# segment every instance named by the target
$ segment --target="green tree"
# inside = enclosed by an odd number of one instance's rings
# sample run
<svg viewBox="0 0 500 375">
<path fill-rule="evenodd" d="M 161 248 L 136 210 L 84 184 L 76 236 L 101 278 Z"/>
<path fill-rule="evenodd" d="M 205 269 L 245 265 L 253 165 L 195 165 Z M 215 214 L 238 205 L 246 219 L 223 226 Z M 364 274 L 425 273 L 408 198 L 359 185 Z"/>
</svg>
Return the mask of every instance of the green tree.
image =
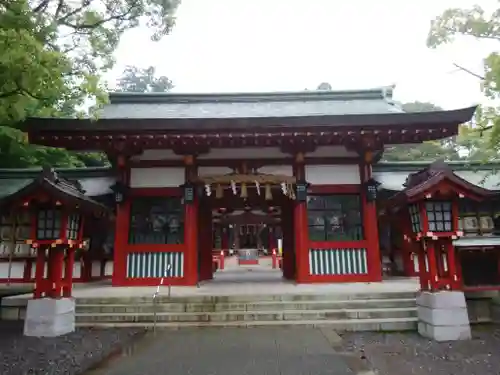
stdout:
<svg viewBox="0 0 500 375">
<path fill-rule="evenodd" d="M 117 80 L 116 91 L 121 92 L 154 92 L 158 93 L 170 91 L 174 86 L 171 80 L 165 76 L 156 76 L 156 69 L 152 66 L 143 69 L 132 66 L 127 66 L 122 74 Z"/>
<path fill-rule="evenodd" d="M 321 91 L 331 91 L 332 89 L 332 87 L 330 83 L 326 82 L 321 82 L 323 83 L 319 84 L 316 90 Z"/>
<path fill-rule="evenodd" d="M 0 167 L 24 167 L 51 163 L 55 166 L 81 166 L 89 154 L 83 158 L 65 151 L 27 145 L 25 138 L 21 133 L 9 127 L 29 116 L 80 116 L 85 114 L 79 110 L 87 100 L 92 99 L 99 105 L 106 101 L 106 89 L 100 77 L 114 65 L 113 53 L 125 31 L 146 23 L 152 32 L 152 40 L 158 40 L 170 31 L 174 23 L 174 13 L 180 0 L 102 0 L 98 2 L 90 0 L 9 0 L 0 2 L 0 72 L 0 126 Z"/>
<path fill-rule="evenodd" d="M 480 40 L 487 40 L 500 42 L 500 7 L 488 12 L 477 4 L 469 9 L 452 8 L 446 10 L 432 21 L 427 40 L 427 45 L 431 48 L 436 48 L 442 45 L 451 43 L 458 37 L 471 37 Z M 494 105 L 483 106 L 476 116 L 469 131 L 463 133 L 463 137 L 473 138 L 468 145 L 474 143 L 476 148 L 479 142 L 481 151 L 478 155 L 487 159 L 497 158 L 500 150 L 500 122 L 499 109 Z M 457 64 L 455 66 L 481 80 L 483 94 L 494 101 L 500 98 L 500 53 L 495 51 L 484 57 L 484 72 L 480 74 L 471 71 Z M 466 140 L 462 140 L 467 144 Z"/>
</svg>

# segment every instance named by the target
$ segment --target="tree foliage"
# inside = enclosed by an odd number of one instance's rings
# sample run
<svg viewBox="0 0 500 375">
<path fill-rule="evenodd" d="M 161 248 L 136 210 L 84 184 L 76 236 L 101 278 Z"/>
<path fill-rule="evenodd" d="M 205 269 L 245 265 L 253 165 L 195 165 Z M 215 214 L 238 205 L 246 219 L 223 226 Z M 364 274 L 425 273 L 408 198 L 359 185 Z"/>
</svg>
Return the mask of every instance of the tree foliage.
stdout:
<svg viewBox="0 0 500 375">
<path fill-rule="evenodd" d="M 113 54 L 124 32 L 145 23 L 151 31 L 153 40 L 157 40 L 170 31 L 174 24 L 174 13 L 181 0 L 4 0 L 0 4 L 0 93 L 0 167 L 24 167 L 51 164 L 55 166 L 81 166 L 96 163 L 101 157 L 92 158 L 92 154 L 79 155 L 60 150 L 28 145 L 24 136 L 10 126 L 30 116 L 58 116 L 73 117 L 86 115 L 82 108 L 89 99 L 99 104 L 106 102 L 106 89 L 100 77 L 114 65 Z"/>
<path fill-rule="evenodd" d="M 132 66 L 127 66 L 117 82 L 116 91 L 121 92 L 153 92 L 158 93 L 170 91 L 174 86 L 171 80 L 165 76 L 157 76 L 155 67 L 151 66 L 143 69 Z"/>
<path fill-rule="evenodd" d="M 332 87 L 330 83 L 326 82 L 322 82 L 322 83 L 318 85 L 317 90 L 320 91 L 331 91 L 332 89 Z"/>
<path fill-rule="evenodd" d="M 478 5 L 476 5 L 469 9 L 454 8 L 446 10 L 432 21 L 428 36 L 427 43 L 430 48 L 436 48 L 442 45 L 454 42 L 457 37 L 471 37 L 480 40 L 488 40 L 500 43 L 500 8 L 488 12 Z M 477 145 L 478 138 L 484 138 L 480 140 L 481 156 L 487 159 L 497 158 L 500 150 L 500 115 L 499 108 L 493 105 L 483 107 L 478 112 L 473 122 L 473 128 L 463 132 L 462 137 L 470 137 L 474 139 L 468 143 Z M 500 53 L 495 51 L 484 57 L 484 70 L 483 74 L 474 73 L 466 69 L 461 69 L 481 80 L 483 94 L 494 102 L 500 98 Z M 482 137 L 476 137 L 478 132 Z"/>
</svg>

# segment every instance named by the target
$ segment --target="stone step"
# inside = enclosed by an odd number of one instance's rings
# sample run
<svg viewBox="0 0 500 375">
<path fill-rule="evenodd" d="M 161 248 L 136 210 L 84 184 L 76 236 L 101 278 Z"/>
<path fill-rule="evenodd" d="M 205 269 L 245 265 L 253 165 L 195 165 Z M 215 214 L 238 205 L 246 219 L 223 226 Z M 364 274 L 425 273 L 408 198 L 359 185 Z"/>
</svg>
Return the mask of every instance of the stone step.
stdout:
<svg viewBox="0 0 500 375">
<path fill-rule="evenodd" d="M 303 320 L 307 321 L 314 320 L 374 319 L 393 318 L 409 318 L 416 317 L 416 307 L 412 308 L 372 309 L 345 309 L 290 311 L 276 310 L 278 311 L 251 311 L 229 312 L 213 312 L 209 313 L 191 312 L 176 313 L 168 312 L 160 312 L 155 315 L 158 322 L 221 322 L 244 321 L 298 321 Z M 154 314 L 150 313 L 76 313 L 76 322 L 119 322 L 123 321 L 130 322 L 154 322 Z"/>
<path fill-rule="evenodd" d="M 350 294 L 346 293 L 326 294 L 279 294 L 235 295 L 224 295 L 212 296 L 206 295 L 178 296 L 174 295 L 168 297 L 166 290 L 161 290 L 160 294 L 156 300 L 160 303 L 210 303 L 214 304 L 219 303 L 249 303 L 267 301 L 290 302 L 304 301 L 345 300 L 399 299 L 416 298 L 417 292 L 392 292 L 364 293 Z M 151 295 L 147 296 L 102 297 L 91 297 L 77 298 L 77 304 L 83 305 L 92 304 L 136 304 L 151 303 L 153 294 L 156 289 L 152 288 Z"/>
<path fill-rule="evenodd" d="M 337 300 L 315 301 L 284 301 L 282 302 L 268 301 L 245 303 L 158 303 L 154 306 L 157 312 L 215 312 L 262 311 L 305 310 L 316 310 L 341 308 L 345 309 L 370 308 L 416 307 L 416 303 L 415 298 L 402 298 L 398 299 L 382 299 L 360 300 Z M 77 313 L 154 313 L 152 301 L 150 303 L 132 304 L 77 304 L 76 309 Z"/>
<path fill-rule="evenodd" d="M 289 321 L 244 321 L 222 322 L 157 322 L 156 327 L 162 329 L 175 329 L 199 327 L 242 327 L 240 328 L 263 326 L 288 326 L 329 327 L 339 331 L 352 331 L 356 332 L 363 331 L 395 331 L 416 330 L 418 320 L 415 316 L 410 318 L 393 318 L 371 319 L 328 320 L 311 320 Z M 154 322 L 138 322 L 118 321 L 116 322 L 77 322 L 76 327 L 115 328 L 138 327 L 153 328 Z"/>
</svg>

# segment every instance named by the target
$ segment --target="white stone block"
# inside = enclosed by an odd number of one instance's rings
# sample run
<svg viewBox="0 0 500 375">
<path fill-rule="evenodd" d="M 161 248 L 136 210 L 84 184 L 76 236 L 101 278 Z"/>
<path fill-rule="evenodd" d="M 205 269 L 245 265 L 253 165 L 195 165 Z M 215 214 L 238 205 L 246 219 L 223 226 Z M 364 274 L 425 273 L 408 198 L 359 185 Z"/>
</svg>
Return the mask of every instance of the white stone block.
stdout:
<svg viewBox="0 0 500 375">
<path fill-rule="evenodd" d="M 75 300 L 71 298 L 64 298 L 58 299 L 44 298 L 42 299 L 33 299 L 28 301 L 25 321 L 24 326 L 24 335 L 28 336 L 43 337 L 55 337 L 75 331 Z"/>
<path fill-rule="evenodd" d="M 417 306 L 417 313 L 420 320 L 426 323 L 437 326 L 467 325 L 469 324 L 469 319 L 467 311 L 467 308 L 439 309 L 434 309 L 422 306 Z"/>
<path fill-rule="evenodd" d="M 465 340 L 471 338 L 471 333 L 465 297 L 463 292 L 449 291 L 443 291 L 434 293 L 426 292 L 421 292 L 417 299 L 418 331 L 423 336 L 438 341 L 444 341 Z"/>
<path fill-rule="evenodd" d="M 466 308 L 466 302 L 465 297 L 463 292 L 453 291 L 441 291 L 433 293 L 429 292 L 421 292 L 417 297 L 417 306 L 421 306 L 428 307 L 434 309 L 448 309 L 457 307 Z"/>
<path fill-rule="evenodd" d="M 466 340 L 471 339 L 471 330 L 469 324 L 465 325 L 447 326 L 434 326 L 430 324 L 423 322 L 418 322 L 418 331 L 420 335 L 427 338 L 441 342 L 442 341 L 449 341 Z"/>
</svg>

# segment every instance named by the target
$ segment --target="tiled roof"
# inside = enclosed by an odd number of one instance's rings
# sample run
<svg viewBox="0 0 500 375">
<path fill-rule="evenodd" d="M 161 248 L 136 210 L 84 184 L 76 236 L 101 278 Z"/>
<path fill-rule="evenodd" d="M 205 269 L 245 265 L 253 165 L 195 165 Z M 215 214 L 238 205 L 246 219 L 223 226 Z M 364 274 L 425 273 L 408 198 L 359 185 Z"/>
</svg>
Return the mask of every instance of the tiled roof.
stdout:
<svg viewBox="0 0 500 375">
<path fill-rule="evenodd" d="M 398 113 L 404 111 L 392 101 L 392 90 L 384 88 L 379 89 L 344 91 L 313 91 L 270 93 L 222 94 L 184 94 L 164 93 L 160 94 L 110 93 L 110 103 L 104 107 L 99 118 L 104 119 L 116 119 L 120 118 L 139 119 L 156 119 L 160 118 L 171 119 L 238 118 L 281 117 L 363 114 Z"/>
<path fill-rule="evenodd" d="M 78 180 L 71 181 L 60 176 L 52 169 L 46 168 L 34 179 L 30 180 L 21 187 L 15 191 L 10 192 L 10 194 L 4 196 L 0 201 L 0 206 L 4 207 L 8 207 L 20 199 L 24 199 L 39 190 L 45 191 L 58 200 L 62 201 L 67 204 L 77 207 L 88 214 L 99 213 L 104 214 L 109 212 L 109 208 L 86 195 L 82 186 Z"/>
<path fill-rule="evenodd" d="M 497 173 L 500 167 L 500 163 L 491 163 L 487 164 L 481 163 L 458 162 L 447 162 L 448 166 L 452 169 L 455 175 L 469 182 L 474 185 L 490 190 L 500 190 L 500 174 Z M 373 175 L 375 179 L 381 183 L 381 188 L 394 191 L 400 191 L 404 189 L 404 185 L 409 174 L 424 169 L 433 162 L 381 162 L 373 166 Z"/>
<path fill-rule="evenodd" d="M 85 192 L 85 195 L 92 197 L 100 196 L 113 193 L 110 188 L 116 181 L 112 174 L 112 170 L 108 167 L 99 167 L 95 168 L 56 169 L 56 172 L 62 177 L 72 181 L 78 181 Z M 27 186 L 37 178 L 43 170 L 40 168 L 34 168 L 30 169 L 0 169 L 0 199 L 16 192 Z"/>
</svg>

